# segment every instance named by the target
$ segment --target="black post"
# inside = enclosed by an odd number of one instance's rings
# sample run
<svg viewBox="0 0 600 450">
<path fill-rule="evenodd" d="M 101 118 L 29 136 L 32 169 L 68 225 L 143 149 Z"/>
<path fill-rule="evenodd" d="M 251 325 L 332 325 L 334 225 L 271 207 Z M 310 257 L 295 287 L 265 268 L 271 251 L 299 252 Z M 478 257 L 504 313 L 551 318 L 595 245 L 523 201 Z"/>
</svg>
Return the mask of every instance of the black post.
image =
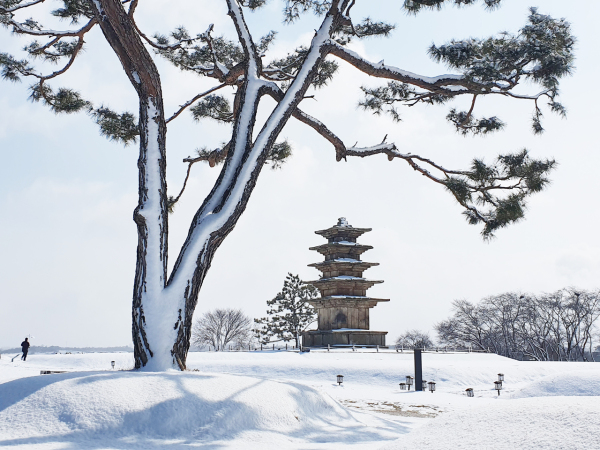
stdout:
<svg viewBox="0 0 600 450">
<path fill-rule="evenodd" d="M 422 391 L 422 353 L 421 349 L 414 349 L 414 353 L 415 381 L 415 391 Z"/>
</svg>

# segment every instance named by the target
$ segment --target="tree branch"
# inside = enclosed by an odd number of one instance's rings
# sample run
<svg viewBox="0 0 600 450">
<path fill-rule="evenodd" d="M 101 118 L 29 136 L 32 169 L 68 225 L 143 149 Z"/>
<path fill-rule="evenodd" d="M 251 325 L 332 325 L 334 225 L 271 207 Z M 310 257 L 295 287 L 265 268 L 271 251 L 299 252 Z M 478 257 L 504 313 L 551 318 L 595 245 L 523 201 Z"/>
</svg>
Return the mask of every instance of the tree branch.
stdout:
<svg viewBox="0 0 600 450">
<path fill-rule="evenodd" d="M 9 20 L 8 24 L 13 26 L 13 32 L 20 34 L 26 34 L 36 36 L 70 37 L 79 37 L 86 33 L 97 23 L 95 18 L 92 18 L 86 25 L 78 30 L 70 31 L 42 30 L 37 30 L 24 27 L 22 24 L 12 19 Z"/>
<path fill-rule="evenodd" d="M 426 89 L 432 91 L 446 95 L 453 95 L 470 92 L 472 86 L 460 75 L 443 75 L 435 77 L 428 77 L 419 75 L 391 66 L 387 66 L 382 63 L 373 63 L 364 59 L 354 52 L 346 48 L 331 39 L 327 44 L 329 53 L 347 62 L 366 74 L 375 77 L 399 81 Z"/>
<path fill-rule="evenodd" d="M 195 102 L 201 98 L 215 91 L 220 89 L 227 85 L 224 83 L 220 85 L 212 88 L 202 93 L 197 95 L 193 98 L 187 102 L 180 106 L 180 108 L 168 119 L 166 121 L 167 124 L 179 116 L 184 110 L 190 106 Z"/>
<path fill-rule="evenodd" d="M 74 49 L 72 54 L 67 63 L 63 68 L 50 74 L 50 75 L 40 77 L 40 85 L 45 81 L 56 77 L 64 73 L 71 67 L 75 60 L 78 54 L 83 46 L 84 42 L 83 36 L 79 36 L 77 45 Z"/>
<path fill-rule="evenodd" d="M 237 0 L 227 0 L 229 10 L 228 14 L 234 23 L 238 35 L 239 41 L 248 59 L 248 66 L 249 74 L 258 78 L 259 75 L 262 69 L 262 62 L 259 56 L 255 45 L 251 37 L 251 34 L 244 19 L 242 12 Z"/>
<path fill-rule="evenodd" d="M 336 160 L 339 161 L 345 157 L 346 148 L 342 140 L 337 136 L 324 124 L 317 119 L 305 113 L 297 107 L 293 112 L 292 116 L 301 122 L 311 127 L 332 144 L 336 151 Z M 278 102 L 282 101 L 285 95 L 279 86 L 271 82 L 264 83 L 263 92 L 271 97 Z"/>
<path fill-rule="evenodd" d="M 5 12 L 6 13 L 11 13 L 16 11 L 22 9 L 41 3 L 45 2 L 45 0 L 35 0 L 25 4 L 17 5 L 11 8 L 7 8 L 0 6 L 0 10 Z"/>
</svg>

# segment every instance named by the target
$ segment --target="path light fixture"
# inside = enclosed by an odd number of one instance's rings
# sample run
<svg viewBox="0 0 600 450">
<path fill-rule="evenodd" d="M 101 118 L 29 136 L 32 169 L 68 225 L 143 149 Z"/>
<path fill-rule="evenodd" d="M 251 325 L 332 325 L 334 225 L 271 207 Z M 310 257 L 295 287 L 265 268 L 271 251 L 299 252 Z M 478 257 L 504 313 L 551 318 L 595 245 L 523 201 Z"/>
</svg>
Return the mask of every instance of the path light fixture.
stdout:
<svg viewBox="0 0 600 450">
<path fill-rule="evenodd" d="M 413 385 L 414 377 L 410 376 L 406 376 L 406 384 L 408 387 L 409 392 L 410 390 L 411 385 Z"/>
<path fill-rule="evenodd" d="M 427 390 L 427 382 L 426 380 L 422 380 L 422 390 L 425 391 Z"/>
<path fill-rule="evenodd" d="M 431 381 L 429 382 L 428 383 L 429 390 L 432 394 L 435 391 L 436 387 L 436 383 Z"/>
<path fill-rule="evenodd" d="M 406 383 L 399 383 L 400 389 L 401 390 L 406 390 Z"/>
<path fill-rule="evenodd" d="M 473 388 L 467 388 L 466 391 L 467 396 L 470 397 L 474 397 L 474 393 Z"/>
<path fill-rule="evenodd" d="M 113 370 L 115 367 L 115 361 L 111 361 L 111 366 Z"/>
<path fill-rule="evenodd" d="M 504 374 L 502 373 L 498 373 L 498 381 L 503 382 L 504 380 Z"/>
<path fill-rule="evenodd" d="M 341 385 L 343 381 L 343 375 L 337 375 L 337 381 L 338 385 Z"/>
<path fill-rule="evenodd" d="M 496 381 L 494 382 L 495 388 L 498 392 L 498 396 L 500 395 L 500 391 L 502 388 L 502 381 Z"/>
</svg>

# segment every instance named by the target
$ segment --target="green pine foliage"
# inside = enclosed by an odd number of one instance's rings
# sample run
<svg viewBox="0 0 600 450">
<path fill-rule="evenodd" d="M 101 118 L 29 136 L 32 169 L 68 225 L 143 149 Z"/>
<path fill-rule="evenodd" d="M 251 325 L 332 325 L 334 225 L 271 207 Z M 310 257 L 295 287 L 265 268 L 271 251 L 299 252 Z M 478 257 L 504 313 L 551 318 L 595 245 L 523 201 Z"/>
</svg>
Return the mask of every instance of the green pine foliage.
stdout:
<svg viewBox="0 0 600 450">
<path fill-rule="evenodd" d="M 39 83 L 30 87 L 30 100 L 34 102 L 38 102 L 40 101 L 49 106 L 54 113 L 66 113 L 68 114 L 84 110 L 86 111 L 90 111 L 92 106 L 90 102 L 83 99 L 79 93 L 69 88 L 60 88 L 55 93 L 49 85 Z"/>
<path fill-rule="evenodd" d="M 571 34 L 570 24 L 563 19 L 556 19 L 539 13 L 536 8 L 531 8 L 527 24 L 515 35 L 505 33 L 485 39 L 452 40 L 447 44 L 429 47 L 429 53 L 432 59 L 460 72 L 466 82 L 466 87 L 453 91 L 442 89 L 438 92 L 425 91 L 404 83 L 388 82 L 387 86 L 375 88 L 362 88 L 365 95 L 359 106 L 376 114 L 388 113 L 395 121 L 401 120 L 395 105 L 413 106 L 418 103 L 435 104 L 444 103 L 456 96 L 467 94 L 478 95 L 502 95 L 534 101 L 532 131 L 537 134 L 544 132 L 541 122 L 542 114 L 539 103 L 541 99 L 547 100 L 550 110 L 564 117 L 566 113 L 564 106 L 557 101 L 559 80 L 573 72 L 575 38 Z M 502 129 L 505 124 L 497 117 L 475 118 L 470 111 L 459 111 L 452 108 L 446 118 L 453 124 L 461 135 L 487 134 Z M 540 85 L 543 89 L 542 93 L 534 97 L 520 96 L 512 93 L 513 87 L 525 81 Z M 441 6 L 445 1 L 412 1 L 412 8 L 435 7 Z M 455 0 L 456 4 L 467 5 L 474 2 L 465 0 Z M 492 6 L 500 2 L 488 1 L 487 5 Z"/>
<path fill-rule="evenodd" d="M 495 231 L 523 218 L 526 207 L 526 199 L 531 195 L 544 189 L 549 182 L 548 173 L 557 166 L 555 160 L 536 160 L 529 157 L 527 150 L 523 150 L 519 153 L 499 156 L 494 165 L 488 165 L 481 160 L 475 159 L 472 163 L 470 170 L 447 177 L 444 183 L 446 188 L 465 209 L 463 213 L 470 224 L 476 225 L 483 222 L 482 236 L 486 239 L 493 237 Z M 497 192 L 509 192 L 506 196 L 501 197 Z"/>
<path fill-rule="evenodd" d="M 97 124 L 100 126 L 101 134 L 111 140 L 127 145 L 132 142 L 135 143 L 139 134 L 139 124 L 137 119 L 134 114 L 127 112 L 119 114 L 103 106 L 99 108 L 92 110 L 91 114 Z"/>
<path fill-rule="evenodd" d="M 132 142 L 135 142 L 139 133 L 139 124 L 135 115 L 128 112 L 121 114 L 115 112 L 106 107 L 102 106 L 96 109 L 93 107 L 92 103 L 82 98 L 79 93 L 73 90 L 65 88 L 61 88 L 55 93 L 51 87 L 46 84 L 36 84 L 31 87 L 30 100 L 36 102 L 42 102 L 49 106 L 52 111 L 56 113 L 71 113 L 78 112 L 83 110 L 89 113 L 97 124 L 99 125 L 101 134 L 111 140 L 127 145 Z"/>
<path fill-rule="evenodd" d="M 326 13 L 331 5 L 331 0 L 285 0 L 284 5 L 284 19 L 286 23 L 291 23 L 297 20 L 303 14 L 310 11 L 316 15 L 322 15 Z"/>
<path fill-rule="evenodd" d="M 94 15 L 92 7 L 88 0 L 62 0 L 63 6 L 53 11 L 52 14 L 63 19 L 69 19 L 72 24 L 77 24 L 82 17 L 89 19 Z"/>
<path fill-rule="evenodd" d="M 354 37 L 361 38 L 366 38 L 376 36 L 381 36 L 388 37 L 395 28 L 394 25 L 383 22 L 377 22 L 367 17 L 361 23 L 349 25 L 342 25 L 337 31 L 334 38 L 340 45 L 346 45 L 351 42 Z"/>
<path fill-rule="evenodd" d="M 267 163 L 270 163 L 273 170 L 280 169 L 292 154 L 292 148 L 288 141 L 284 140 L 283 142 L 275 143 L 272 147 L 267 158 Z"/>
<path fill-rule="evenodd" d="M 477 2 L 479 0 L 405 0 L 403 7 L 409 13 L 415 14 L 425 9 L 435 9 L 440 10 L 444 4 L 453 4 L 457 6 L 464 6 L 471 5 Z M 483 0 L 483 2 L 489 9 L 499 6 L 502 0 Z"/>
<path fill-rule="evenodd" d="M 316 313 L 314 309 L 307 301 L 318 297 L 318 291 L 314 286 L 302 282 L 298 276 L 289 273 L 286 277 L 282 291 L 271 300 L 267 301 L 267 317 L 255 320 L 257 338 L 264 344 L 277 341 L 295 341 L 296 348 L 300 346 L 300 334 L 316 321 Z"/>
<path fill-rule="evenodd" d="M 203 98 L 194 105 L 190 110 L 195 121 L 198 121 L 204 118 L 210 118 L 219 122 L 226 123 L 230 123 L 233 121 L 234 117 L 231 107 L 228 101 L 224 96 L 213 94 L 214 95 L 209 95 Z"/>
<path fill-rule="evenodd" d="M 198 34 L 193 38 L 185 28 L 179 27 L 168 36 L 155 35 L 156 42 L 165 48 L 156 51 L 181 70 L 194 72 L 200 75 L 208 75 L 212 73 L 214 62 L 217 61 L 226 68 L 230 69 L 243 61 L 244 57 L 243 51 L 239 44 L 223 37 L 210 37 L 209 33 Z"/>
<path fill-rule="evenodd" d="M 458 111 L 453 107 L 445 118 L 454 125 L 459 133 L 463 135 L 483 135 L 503 129 L 505 125 L 499 118 L 495 116 L 487 118 L 483 118 L 477 119 L 471 114 L 465 111 Z"/>
<path fill-rule="evenodd" d="M 20 82 L 22 74 L 30 72 L 32 68 L 27 60 L 17 60 L 12 56 L 6 53 L 0 53 L 0 62 L 1 74 L 2 78 L 8 81 L 15 82 Z"/>
<path fill-rule="evenodd" d="M 307 47 L 302 46 L 298 48 L 292 53 L 288 54 L 285 58 L 278 59 L 273 61 L 269 64 L 269 67 L 279 69 L 283 75 L 285 74 L 286 81 L 293 79 L 301 68 L 308 51 Z M 316 88 L 324 87 L 333 77 L 339 67 L 336 61 L 324 60 L 319 67 L 318 70 L 311 83 Z M 284 83 L 282 88 L 286 89 L 289 83 Z"/>
<path fill-rule="evenodd" d="M 284 141 L 275 143 L 270 150 L 265 162 L 265 164 L 270 164 L 273 170 L 282 168 L 283 164 L 287 161 L 292 154 L 292 148 L 288 141 L 284 139 Z M 211 167 L 221 164 L 224 162 L 229 150 L 229 143 L 222 143 L 221 147 L 211 150 L 206 147 L 201 148 L 196 150 L 197 156 L 203 160 L 208 161 Z"/>
</svg>

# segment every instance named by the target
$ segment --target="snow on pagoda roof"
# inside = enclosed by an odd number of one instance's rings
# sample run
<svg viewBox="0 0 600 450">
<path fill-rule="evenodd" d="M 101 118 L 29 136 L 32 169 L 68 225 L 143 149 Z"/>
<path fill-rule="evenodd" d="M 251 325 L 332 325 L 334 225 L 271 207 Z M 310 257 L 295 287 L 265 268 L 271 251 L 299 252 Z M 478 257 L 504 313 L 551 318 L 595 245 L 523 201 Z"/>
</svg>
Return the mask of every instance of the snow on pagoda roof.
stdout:
<svg viewBox="0 0 600 450">
<path fill-rule="evenodd" d="M 320 246 L 310 247 L 309 250 L 315 250 L 320 252 L 329 250 L 334 249 L 344 248 L 345 247 L 350 248 L 354 248 L 358 250 L 363 252 L 372 249 L 373 247 L 369 245 L 365 245 L 352 242 L 341 243 L 339 242 L 333 242 L 331 243 L 327 243 L 319 245 Z"/>
<path fill-rule="evenodd" d="M 317 302 L 326 303 L 331 301 L 342 300 L 349 300 L 371 302 L 389 302 L 389 299 L 384 299 L 376 298 L 365 296 L 343 295 L 328 295 L 330 296 L 320 297 L 310 300 L 310 302 Z"/>
<path fill-rule="evenodd" d="M 338 223 L 332 227 L 324 230 L 315 231 L 315 233 L 329 239 L 338 235 L 347 236 L 354 238 L 358 237 L 364 233 L 373 230 L 370 228 L 355 228 L 351 225 L 350 225 L 345 217 L 338 218 Z"/>
<path fill-rule="evenodd" d="M 309 264 L 308 267 L 332 266 L 343 266 L 347 264 L 358 266 L 366 266 L 370 267 L 380 265 L 377 263 L 369 262 L 351 258 L 335 258 L 337 259 L 328 260 L 316 263 Z"/>
</svg>

